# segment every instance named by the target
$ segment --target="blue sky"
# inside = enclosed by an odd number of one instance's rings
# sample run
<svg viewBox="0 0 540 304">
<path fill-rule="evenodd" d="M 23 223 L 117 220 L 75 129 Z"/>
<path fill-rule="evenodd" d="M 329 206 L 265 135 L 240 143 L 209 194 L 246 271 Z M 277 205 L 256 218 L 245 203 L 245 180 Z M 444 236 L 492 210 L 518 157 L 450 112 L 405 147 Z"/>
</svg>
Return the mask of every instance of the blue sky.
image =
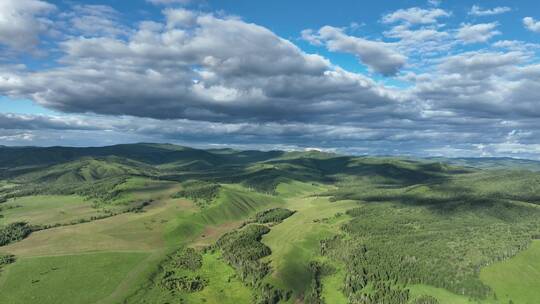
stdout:
<svg viewBox="0 0 540 304">
<path fill-rule="evenodd" d="M 86 146 L 142 141 L 169 142 L 200 147 L 227 146 L 242 148 L 299 150 L 313 148 L 356 154 L 389 154 L 423 156 L 506 156 L 540 159 L 540 99 L 540 15 L 535 1 L 325 1 L 181 0 L 85 1 L 5 0 L 0 5 L 0 145 L 63 145 Z"/>
</svg>

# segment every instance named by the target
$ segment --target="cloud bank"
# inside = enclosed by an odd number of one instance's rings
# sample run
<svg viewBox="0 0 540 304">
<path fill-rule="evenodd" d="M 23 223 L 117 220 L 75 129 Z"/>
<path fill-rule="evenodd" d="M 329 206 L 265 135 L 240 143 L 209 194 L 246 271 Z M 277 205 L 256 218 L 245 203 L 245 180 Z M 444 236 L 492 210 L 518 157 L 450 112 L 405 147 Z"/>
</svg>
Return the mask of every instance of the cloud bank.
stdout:
<svg viewBox="0 0 540 304">
<path fill-rule="evenodd" d="M 160 141 L 199 145 L 226 144 L 254 148 L 296 148 L 315 147 L 353 153 L 423 155 L 440 154 L 457 156 L 504 155 L 538 158 L 540 154 L 537 140 L 539 133 L 540 67 L 536 53 L 538 46 L 531 42 L 497 39 L 504 34 L 500 22 L 446 24 L 456 14 L 437 5 L 401 9 L 381 15 L 379 25 L 384 28 L 376 37 L 356 29 L 328 25 L 302 31 L 297 40 L 284 38 L 266 27 L 224 14 L 179 8 L 185 1 L 149 1 L 163 6 L 160 18 L 129 23 L 115 8 L 103 5 L 73 5 L 64 12 L 44 1 L 31 0 L 23 2 L 8 0 L 0 4 L 0 48 L 10 51 L 8 59 L 0 61 L 0 95 L 13 100 L 28 99 L 58 114 L 52 115 L 0 113 L 0 144 L 60 144 L 85 145 L 138 141 Z M 42 68 L 30 68 L 20 59 L 22 55 L 37 51 L 54 52 Z M 355 72 L 338 65 L 322 53 L 349 56 L 364 70 Z M 468 14 L 479 17 L 492 16 L 507 12 L 508 8 L 483 9 L 475 5 Z M 522 22 L 530 31 L 536 31 L 537 21 L 527 16 Z M 299 47 L 299 40 L 320 52 L 308 52 Z M 1 26 L 7 19 L 10 26 Z"/>
</svg>

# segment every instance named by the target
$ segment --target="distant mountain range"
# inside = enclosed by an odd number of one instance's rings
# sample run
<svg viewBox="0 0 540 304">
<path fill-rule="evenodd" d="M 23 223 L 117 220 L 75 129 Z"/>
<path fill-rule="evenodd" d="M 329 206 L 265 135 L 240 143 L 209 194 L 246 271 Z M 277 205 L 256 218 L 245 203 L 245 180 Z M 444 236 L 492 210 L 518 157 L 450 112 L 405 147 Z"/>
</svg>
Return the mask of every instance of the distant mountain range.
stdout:
<svg viewBox="0 0 540 304">
<path fill-rule="evenodd" d="M 506 157 L 496 157 L 474 158 L 451 158 L 433 157 L 431 158 L 426 158 L 426 160 L 431 161 L 443 162 L 454 165 L 460 166 L 477 168 L 482 169 L 510 169 L 523 170 L 540 171 L 540 161 L 524 159 L 518 159 Z"/>
<path fill-rule="evenodd" d="M 63 147 L 59 146 L 49 147 L 18 147 L 0 146 L 0 167 L 5 169 L 19 167 L 36 167 L 54 165 L 80 159 L 84 157 L 107 157 L 114 156 L 152 165 L 185 166 L 194 168 L 207 169 L 213 166 L 232 165 L 238 165 L 271 160 L 276 158 L 289 159 L 306 157 L 313 158 L 346 157 L 337 154 L 314 151 L 298 152 L 272 151 L 242 151 L 231 149 L 197 149 L 183 146 L 168 144 L 138 143 L 136 144 L 124 144 L 101 147 Z M 464 158 L 428 157 L 419 159 L 413 157 L 413 160 L 421 160 L 429 162 L 439 162 L 458 166 L 482 169 L 510 169 L 540 171 L 540 161 L 504 157 Z M 392 159 L 403 159 L 400 157 L 382 157 Z"/>
</svg>

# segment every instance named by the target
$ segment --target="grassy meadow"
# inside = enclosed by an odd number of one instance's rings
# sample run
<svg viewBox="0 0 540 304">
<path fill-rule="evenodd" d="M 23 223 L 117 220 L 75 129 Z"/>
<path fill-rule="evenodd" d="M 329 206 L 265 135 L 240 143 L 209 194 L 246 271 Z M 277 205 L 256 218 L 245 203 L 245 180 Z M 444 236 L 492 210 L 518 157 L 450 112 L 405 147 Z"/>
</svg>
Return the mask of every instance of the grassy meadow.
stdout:
<svg viewBox="0 0 540 304">
<path fill-rule="evenodd" d="M 538 288 L 540 280 L 540 241 L 536 240 L 531 244 L 529 248 L 519 253 L 514 257 L 508 260 L 485 267 L 480 274 L 480 279 L 493 288 L 498 300 L 503 303 L 508 302 L 531 304 L 540 298 L 540 288 Z"/>
<path fill-rule="evenodd" d="M 0 220 L 0 224 L 7 224 L 15 222 L 28 222 L 35 225 L 39 225 L 64 224 L 76 221 L 82 219 L 90 218 L 101 214 L 100 210 L 92 207 L 92 203 L 86 200 L 82 197 L 72 195 L 68 196 L 54 195 L 37 195 L 35 196 L 28 196 L 9 200 L 2 205 L 3 210 L 2 214 L 3 216 Z"/>
<path fill-rule="evenodd" d="M 122 281 L 126 279 L 137 265 L 144 262 L 149 253 L 141 252 L 107 252 L 105 253 L 92 253 L 69 255 L 30 257 L 20 259 L 13 265 L 8 268 L 4 274 L 7 278 L 0 283 L 0 288 L 5 291 L 0 294 L 0 303 L 51 303 L 94 303 L 112 294 Z"/>
</svg>

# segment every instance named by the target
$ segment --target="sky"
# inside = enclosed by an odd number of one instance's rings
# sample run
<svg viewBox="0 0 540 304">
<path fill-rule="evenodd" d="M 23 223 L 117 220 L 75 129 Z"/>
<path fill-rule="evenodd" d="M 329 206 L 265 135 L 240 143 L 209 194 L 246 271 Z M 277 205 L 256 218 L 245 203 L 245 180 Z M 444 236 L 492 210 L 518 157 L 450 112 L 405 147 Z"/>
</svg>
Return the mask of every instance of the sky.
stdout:
<svg viewBox="0 0 540 304">
<path fill-rule="evenodd" d="M 508 157 L 540 159 L 540 12 L 536 1 L 403 0 L 358 1 L 348 0 L 318 1 L 296 0 L 131 0 L 86 1 L 0 0 L 0 145 L 71 146 L 97 146 L 138 142 L 165 142 L 198 147 L 232 147 L 242 149 L 320 150 L 363 155 L 441 156 L 450 157 Z"/>
</svg>

